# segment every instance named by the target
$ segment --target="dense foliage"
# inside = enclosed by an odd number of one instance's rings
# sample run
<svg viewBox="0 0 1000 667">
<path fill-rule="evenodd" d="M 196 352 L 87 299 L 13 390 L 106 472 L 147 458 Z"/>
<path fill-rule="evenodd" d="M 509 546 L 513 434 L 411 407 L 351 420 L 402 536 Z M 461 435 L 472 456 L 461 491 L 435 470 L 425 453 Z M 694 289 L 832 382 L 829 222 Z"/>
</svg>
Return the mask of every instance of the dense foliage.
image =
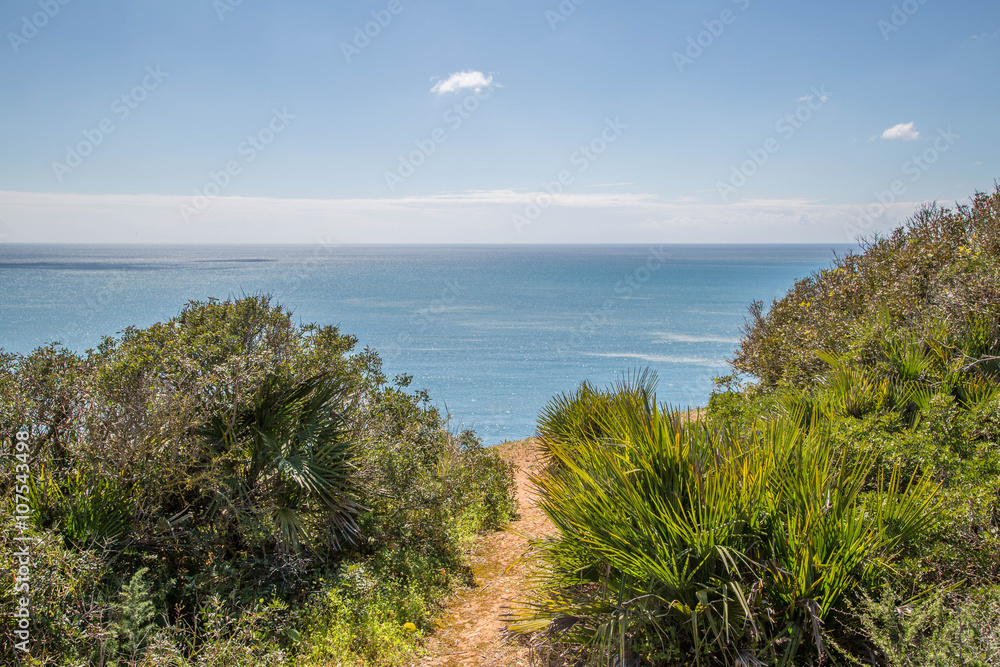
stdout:
<svg viewBox="0 0 1000 667">
<path fill-rule="evenodd" d="M 858 358 L 879 354 L 885 339 L 901 331 L 921 335 L 943 330 L 959 340 L 972 334 L 967 325 L 971 316 L 995 324 L 1000 318 L 1000 186 L 991 194 L 977 193 L 969 204 L 950 209 L 930 207 L 920 211 L 906 224 L 885 237 L 872 238 L 859 253 L 852 253 L 834 262 L 833 266 L 796 283 L 788 294 L 765 309 L 763 302 L 753 304 L 747 330 L 734 361 L 735 370 L 757 377 L 766 388 L 786 384 L 801 386 L 814 384 L 822 376 L 827 364 L 815 353 L 849 354 Z M 982 348 L 992 340 L 987 334 L 972 351 L 987 356 L 1000 354 L 1000 348 Z"/>
<path fill-rule="evenodd" d="M 356 340 L 332 327 L 296 326 L 288 313 L 263 296 L 190 304 L 174 319 L 143 329 L 130 329 L 82 355 L 52 344 L 25 356 L 0 354 L 0 490 L 3 494 L 0 550 L 14 552 L 15 430 L 28 428 L 32 548 L 30 664 L 87 665 L 401 664 L 410 658 L 439 598 L 468 577 L 461 550 L 466 539 L 509 521 L 515 511 L 512 470 L 493 452 L 482 447 L 471 432 L 453 435 L 424 392 L 407 392 L 408 376 L 389 383 L 373 350 L 354 351 Z M 14 571 L 6 561 L 0 573 L 0 606 L 11 610 Z M 13 620 L 6 614 L 0 622 L 0 651 L 12 656 Z"/>
<path fill-rule="evenodd" d="M 533 597 L 520 615 L 520 627 L 586 648 L 583 655 L 598 663 L 769 665 L 856 664 L 884 666 L 1000 665 L 1000 188 L 974 197 L 970 207 L 921 210 L 909 224 L 798 284 L 768 309 L 755 303 L 733 369 L 746 375 L 720 378 L 706 415 L 693 422 L 656 404 L 652 387 L 643 377 L 603 392 L 589 385 L 552 401 L 539 420 L 539 437 L 553 461 L 537 481 L 545 510 L 559 530 L 553 538 L 537 543 L 547 568 Z"/>
<path fill-rule="evenodd" d="M 896 469 L 870 484 L 868 467 L 841 453 L 825 429 L 800 427 L 801 413 L 722 430 L 656 406 L 652 376 L 643 375 L 604 393 L 587 386 L 552 403 L 540 422 L 540 441 L 552 459 L 549 471 L 538 480 L 542 507 L 558 529 L 555 536 L 538 544 L 550 572 L 518 627 L 524 630 L 556 629 L 561 639 L 596 646 L 598 656 L 626 655 L 656 662 L 683 664 L 700 661 L 792 663 L 793 658 L 842 650 L 851 596 L 874 587 L 901 557 L 906 545 L 931 533 L 937 521 L 937 485 L 925 477 L 903 478 Z M 574 413 L 586 413 L 600 428 L 566 432 Z"/>
</svg>

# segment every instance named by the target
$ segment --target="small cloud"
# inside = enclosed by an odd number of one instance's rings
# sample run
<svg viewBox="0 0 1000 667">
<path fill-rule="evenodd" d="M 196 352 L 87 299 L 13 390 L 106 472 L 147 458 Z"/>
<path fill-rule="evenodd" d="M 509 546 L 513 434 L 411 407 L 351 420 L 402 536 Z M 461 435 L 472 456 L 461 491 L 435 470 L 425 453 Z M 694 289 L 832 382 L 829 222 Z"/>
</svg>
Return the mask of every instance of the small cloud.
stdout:
<svg viewBox="0 0 1000 667">
<path fill-rule="evenodd" d="M 912 141 L 920 138 L 919 132 L 914 129 L 915 123 L 910 121 L 909 123 L 900 123 L 884 131 L 880 138 L 884 139 L 893 140 Z"/>
<path fill-rule="evenodd" d="M 974 166 L 980 166 L 984 163 L 982 161 L 978 161 L 974 163 Z"/>
<path fill-rule="evenodd" d="M 802 102 L 808 102 L 816 96 L 812 94 L 807 94 L 803 96 L 798 98 L 797 97 L 797 101 Z M 821 102 L 825 103 L 830 99 L 829 95 L 821 95 L 819 98 Z"/>
<path fill-rule="evenodd" d="M 457 92 L 467 89 L 472 89 L 476 92 L 491 85 L 493 81 L 493 75 L 488 76 L 479 71 L 464 71 L 451 74 L 447 79 L 439 81 L 432 87 L 431 92 L 441 95 Z"/>
</svg>

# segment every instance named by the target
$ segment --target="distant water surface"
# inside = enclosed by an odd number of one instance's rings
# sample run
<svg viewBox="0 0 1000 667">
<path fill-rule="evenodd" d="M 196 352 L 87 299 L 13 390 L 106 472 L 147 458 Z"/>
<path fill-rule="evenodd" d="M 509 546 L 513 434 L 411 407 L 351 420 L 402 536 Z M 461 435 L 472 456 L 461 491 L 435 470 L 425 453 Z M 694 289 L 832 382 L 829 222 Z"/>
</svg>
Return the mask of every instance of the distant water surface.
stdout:
<svg viewBox="0 0 1000 667">
<path fill-rule="evenodd" d="M 659 374 L 659 400 L 682 406 L 704 405 L 708 400 L 714 376 L 726 373 L 726 359 L 733 355 L 749 302 L 778 298 L 798 280 L 825 266 L 851 246 L 818 245 L 521 246 L 169 246 L 25 245 L 1 244 L 0 249 L 0 348 L 22 354 L 53 340 L 80 351 L 97 345 L 101 338 L 133 325 L 142 327 L 175 316 L 187 301 L 266 292 L 294 312 L 297 321 L 337 325 L 383 355 L 387 375 L 413 374 L 415 387 L 428 389 L 437 405 L 453 414 L 453 426 L 475 428 L 488 444 L 532 435 L 537 412 L 552 395 L 572 389 L 586 378 L 603 386 L 630 369 L 649 366 Z"/>
</svg>

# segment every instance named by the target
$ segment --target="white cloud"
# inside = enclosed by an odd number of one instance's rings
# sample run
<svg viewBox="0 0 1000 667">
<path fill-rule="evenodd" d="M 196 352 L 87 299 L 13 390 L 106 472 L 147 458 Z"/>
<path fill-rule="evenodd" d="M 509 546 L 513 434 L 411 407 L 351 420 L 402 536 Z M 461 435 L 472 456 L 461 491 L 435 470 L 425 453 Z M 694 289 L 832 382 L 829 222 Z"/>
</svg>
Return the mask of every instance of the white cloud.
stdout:
<svg viewBox="0 0 1000 667">
<path fill-rule="evenodd" d="M 918 139 L 920 135 L 914 128 L 915 124 L 913 121 L 908 123 L 900 123 L 884 131 L 882 135 L 882 139 L 895 140 L 910 141 Z"/>
<path fill-rule="evenodd" d="M 493 81 L 493 75 L 488 76 L 480 71 L 462 71 L 450 75 L 447 79 L 439 81 L 432 87 L 431 92 L 441 95 L 457 92 L 466 89 L 472 89 L 477 92 L 486 87 L 490 86 Z"/>
<path fill-rule="evenodd" d="M 747 200 L 726 204 L 663 200 L 651 193 L 566 193 L 556 196 L 532 225 L 518 232 L 510 217 L 538 199 L 541 193 L 504 189 L 393 198 L 347 199 L 291 199 L 226 196 L 214 198 L 210 207 L 186 225 L 178 207 L 190 204 L 190 195 L 97 195 L 0 191 L 0 219 L 6 220 L 7 243 L 311 243 L 324 238 L 336 243 L 713 243 L 848 242 L 847 226 L 856 222 L 866 207 L 801 199 L 779 200 Z M 913 212 L 922 202 L 896 202 L 877 218 L 870 231 L 892 229 Z"/>
</svg>

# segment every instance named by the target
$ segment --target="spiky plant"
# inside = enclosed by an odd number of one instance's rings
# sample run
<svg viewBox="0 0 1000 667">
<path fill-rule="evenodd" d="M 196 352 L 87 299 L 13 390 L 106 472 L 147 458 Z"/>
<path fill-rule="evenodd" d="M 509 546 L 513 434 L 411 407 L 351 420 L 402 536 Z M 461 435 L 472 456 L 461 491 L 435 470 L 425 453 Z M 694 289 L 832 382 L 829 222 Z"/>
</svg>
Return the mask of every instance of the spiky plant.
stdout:
<svg viewBox="0 0 1000 667">
<path fill-rule="evenodd" d="M 264 383 L 254 403 L 229 415 L 216 415 L 200 429 L 220 482 L 210 508 L 213 515 L 221 511 L 230 512 L 238 519 L 263 520 L 271 525 L 277 543 L 284 550 L 299 550 L 307 535 L 324 535 L 339 547 L 342 540 L 352 541 L 357 531 L 354 517 L 360 509 L 351 486 L 352 457 L 353 445 L 345 430 L 346 389 L 325 374 L 294 382 L 275 377 Z"/>
<path fill-rule="evenodd" d="M 872 468 L 868 461 L 852 461 L 834 452 L 822 428 L 803 429 L 801 415 L 762 422 L 737 433 L 714 430 L 704 423 L 692 423 L 655 403 L 655 375 L 641 374 L 618 385 L 590 416 L 601 427 L 553 436 L 544 419 L 540 427 L 546 449 L 558 463 L 536 479 L 542 508 L 558 529 L 553 537 L 536 542 L 545 566 L 531 598 L 517 614 L 513 627 L 521 632 L 545 630 L 565 640 L 589 645 L 594 661 L 610 664 L 639 656 L 658 663 L 792 664 L 797 656 L 827 654 L 837 618 L 855 590 L 873 586 L 881 570 L 893 562 L 901 544 L 929 526 L 936 489 L 927 479 L 885 478 L 874 492 L 862 492 Z M 561 398 L 559 411 L 594 410 L 594 402 L 582 401 L 578 407 Z"/>
<path fill-rule="evenodd" d="M 29 483 L 30 492 L 29 496 L 35 524 L 41 526 L 52 526 L 62 534 L 67 544 L 80 548 L 117 545 L 126 542 L 132 524 L 135 507 L 135 486 L 123 480 L 101 476 L 92 469 L 81 467 L 61 479 L 50 471 L 42 469 L 36 478 Z"/>
</svg>

